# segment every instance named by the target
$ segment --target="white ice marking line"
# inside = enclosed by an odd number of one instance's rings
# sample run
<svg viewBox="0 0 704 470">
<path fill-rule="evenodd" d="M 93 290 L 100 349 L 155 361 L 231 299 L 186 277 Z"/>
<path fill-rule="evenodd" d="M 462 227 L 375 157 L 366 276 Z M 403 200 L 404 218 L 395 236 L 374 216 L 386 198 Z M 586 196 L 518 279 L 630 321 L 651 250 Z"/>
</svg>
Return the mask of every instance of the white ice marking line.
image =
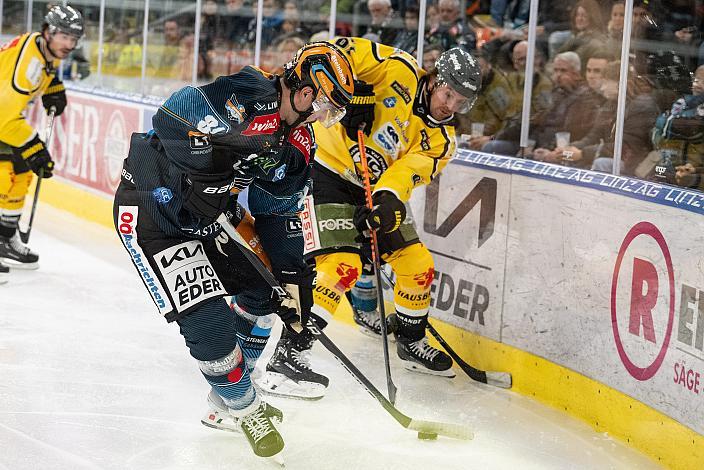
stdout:
<svg viewBox="0 0 704 470">
<path fill-rule="evenodd" d="M 22 432 L 0 423 L 0 428 L 17 435 L 34 443 L 41 447 L 52 450 L 69 459 L 74 463 L 88 468 L 99 470 L 102 468 L 92 462 L 58 447 L 54 446 L 30 436 Z"/>
</svg>

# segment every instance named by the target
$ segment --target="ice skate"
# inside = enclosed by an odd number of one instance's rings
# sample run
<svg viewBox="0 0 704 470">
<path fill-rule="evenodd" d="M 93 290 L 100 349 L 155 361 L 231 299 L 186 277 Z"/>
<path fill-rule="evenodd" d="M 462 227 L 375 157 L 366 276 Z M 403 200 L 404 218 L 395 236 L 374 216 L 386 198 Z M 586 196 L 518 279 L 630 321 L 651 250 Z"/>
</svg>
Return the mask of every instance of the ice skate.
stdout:
<svg viewBox="0 0 704 470">
<path fill-rule="evenodd" d="M 417 341 L 412 341 L 406 340 L 402 337 L 397 337 L 397 353 L 403 364 L 406 369 L 413 371 L 427 374 L 436 375 L 452 378 L 456 375 L 452 368 L 453 361 L 447 354 L 429 345 L 427 336 Z"/>
<path fill-rule="evenodd" d="M 9 271 L 10 271 L 9 267 L 1 263 L 0 264 L 0 284 L 3 284 L 8 282 L 9 278 Z"/>
<path fill-rule="evenodd" d="M 223 400 L 212 388 L 208 395 L 207 400 L 209 409 L 201 419 L 201 423 L 206 426 L 216 429 L 234 432 L 241 432 L 242 430 L 237 419 L 230 414 L 229 410 Z M 277 408 L 268 403 L 262 402 L 265 408 L 264 413 L 273 423 L 280 424 L 283 420 L 283 413 Z"/>
<path fill-rule="evenodd" d="M 329 382 L 328 378 L 313 371 L 310 367 L 310 350 L 315 340 L 313 336 L 306 330 L 297 337 L 284 330 L 272 357 L 267 365 L 266 370 L 258 380 L 257 385 L 263 393 L 274 395 L 310 400 L 316 400 L 323 397 Z"/>
<path fill-rule="evenodd" d="M 267 415 L 267 404 L 262 401 L 255 407 L 251 405 L 245 410 L 238 412 L 234 410 L 230 410 L 250 444 L 255 455 L 268 458 L 280 453 L 284 447 L 284 442 L 282 437 L 275 427 L 271 420 Z M 277 463 L 281 464 L 280 456 L 273 459 Z M 248 410 L 253 407 L 252 411 Z"/>
<path fill-rule="evenodd" d="M 38 269 L 38 255 L 34 252 L 26 245 L 21 242 L 18 230 L 11 238 L 0 236 L 0 259 L 6 262 L 11 268 L 28 269 Z"/>
</svg>

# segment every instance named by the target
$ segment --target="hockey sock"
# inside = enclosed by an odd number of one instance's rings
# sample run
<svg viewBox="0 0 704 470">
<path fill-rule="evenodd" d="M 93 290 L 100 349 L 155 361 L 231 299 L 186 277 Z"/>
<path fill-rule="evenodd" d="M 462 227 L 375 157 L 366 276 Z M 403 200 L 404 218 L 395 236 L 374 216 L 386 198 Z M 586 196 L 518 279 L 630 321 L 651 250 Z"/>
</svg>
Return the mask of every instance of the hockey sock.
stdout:
<svg viewBox="0 0 704 470">
<path fill-rule="evenodd" d="M 265 347 L 271 333 L 271 329 L 274 324 L 276 318 L 276 314 L 272 314 L 261 316 L 252 315 L 244 311 L 236 302 L 232 304 L 235 317 L 235 326 L 237 333 L 237 338 L 245 359 L 246 367 L 250 373 L 254 370 L 257 361 Z"/>
<path fill-rule="evenodd" d="M 238 344 L 233 351 L 227 355 L 218 359 L 207 361 L 198 361 L 200 369 L 205 378 L 208 382 L 229 408 L 236 410 L 240 410 L 246 408 L 252 404 L 257 399 L 256 392 L 252 385 L 249 372 L 246 367 L 242 352 Z"/>
<path fill-rule="evenodd" d="M 20 217 L 21 211 L 10 210 L 4 209 L 0 209 L 0 236 L 10 239 L 15 233 L 17 229 Z"/>
<path fill-rule="evenodd" d="M 365 264 L 362 274 L 356 284 L 354 285 L 349 293 L 349 299 L 354 309 L 358 311 L 368 312 L 372 312 L 376 311 L 378 302 L 376 287 L 376 281 L 375 277 L 371 272 L 367 270 L 367 265 Z"/>
</svg>

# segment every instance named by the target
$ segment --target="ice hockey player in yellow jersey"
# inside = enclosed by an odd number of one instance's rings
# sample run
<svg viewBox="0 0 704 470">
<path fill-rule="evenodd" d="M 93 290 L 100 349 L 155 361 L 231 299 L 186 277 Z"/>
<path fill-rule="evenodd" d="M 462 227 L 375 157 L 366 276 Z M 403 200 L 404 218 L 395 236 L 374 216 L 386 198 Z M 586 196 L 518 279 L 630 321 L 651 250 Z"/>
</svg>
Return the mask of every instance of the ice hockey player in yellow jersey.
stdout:
<svg viewBox="0 0 704 470">
<path fill-rule="evenodd" d="M 301 218 L 304 241 L 304 256 L 315 263 L 312 314 L 326 322 L 336 310 L 343 296 L 357 284 L 352 300 L 356 321 L 366 329 L 380 335 L 380 321 L 376 308 L 376 293 L 369 264 L 361 232 L 376 228 L 383 260 L 393 268 L 396 278 L 394 301 L 399 325 L 396 334 L 398 355 L 408 369 L 453 378 L 451 357 L 429 345 L 425 336 L 434 266 L 430 252 L 420 241 L 406 213 L 405 205 L 414 188 L 430 183 L 446 165 L 455 152 L 454 113 L 469 112 L 480 86 L 480 69 L 477 60 L 464 50 L 455 47 L 442 54 L 431 71 L 421 70 L 413 57 L 402 51 L 364 39 L 341 37 L 331 41 L 347 54 L 356 76 L 354 96 L 341 122 L 329 128 L 314 125 L 317 150 L 312 172 L 313 191 L 304 201 Z M 297 358 L 305 357 L 312 344 L 291 351 L 290 341 L 283 337 L 267 368 L 267 375 L 258 384 L 274 384 L 279 393 L 285 387 L 295 392 L 292 382 L 300 382 L 293 367 L 273 367 L 285 361 L 295 366 Z M 373 211 L 366 210 L 357 138 L 357 131 L 364 122 L 365 144 L 373 188 Z"/>
<path fill-rule="evenodd" d="M 57 76 L 57 68 L 61 59 L 65 59 L 83 37 L 83 22 L 80 12 L 69 6 L 58 5 L 51 8 L 45 18 L 40 32 L 26 33 L 0 47 L 0 102 L 4 106 L 0 118 L 0 283 L 7 280 L 8 266 L 1 264 L 4 259 L 11 267 L 37 268 L 38 256 L 20 241 L 18 230 L 18 223 L 33 172 L 46 178 L 51 177 L 54 164 L 48 150 L 36 131 L 25 119 L 24 112 L 30 101 L 40 96 L 47 111 L 54 107 L 56 117 L 63 112 L 67 103 L 64 86 Z"/>
</svg>

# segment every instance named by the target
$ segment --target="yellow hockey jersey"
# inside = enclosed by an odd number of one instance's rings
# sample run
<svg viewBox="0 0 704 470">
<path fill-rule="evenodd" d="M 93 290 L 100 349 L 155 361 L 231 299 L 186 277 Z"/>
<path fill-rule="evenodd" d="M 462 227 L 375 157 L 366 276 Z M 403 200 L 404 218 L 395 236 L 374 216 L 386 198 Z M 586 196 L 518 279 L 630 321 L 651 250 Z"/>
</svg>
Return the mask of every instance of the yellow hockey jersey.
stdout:
<svg viewBox="0 0 704 470">
<path fill-rule="evenodd" d="M 456 146 L 454 127 L 437 123 L 429 119 L 429 103 L 425 103 L 419 85 L 425 74 L 411 55 L 398 49 L 360 38 L 339 37 L 332 42 L 346 53 L 357 79 L 373 85 L 375 96 L 374 121 L 370 136 L 365 139 L 365 144 L 372 183 L 375 191 L 390 190 L 403 201 L 407 201 L 415 187 L 428 183 L 443 169 L 454 154 Z M 314 129 L 317 146 L 316 161 L 351 182 L 361 185 L 362 169 L 357 142 L 349 139 L 343 126 L 339 123 L 327 129 L 315 122 Z"/>
<path fill-rule="evenodd" d="M 18 36 L 8 43 L 0 47 L 0 101 L 3 107 L 0 117 L 0 141 L 13 147 L 20 147 L 35 136 L 36 132 L 25 119 L 23 112 L 32 99 L 45 92 L 56 73 L 56 67 L 60 64 L 58 60 L 48 63 L 39 48 L 40 33 L 36 32 Z"/>
</svg>

